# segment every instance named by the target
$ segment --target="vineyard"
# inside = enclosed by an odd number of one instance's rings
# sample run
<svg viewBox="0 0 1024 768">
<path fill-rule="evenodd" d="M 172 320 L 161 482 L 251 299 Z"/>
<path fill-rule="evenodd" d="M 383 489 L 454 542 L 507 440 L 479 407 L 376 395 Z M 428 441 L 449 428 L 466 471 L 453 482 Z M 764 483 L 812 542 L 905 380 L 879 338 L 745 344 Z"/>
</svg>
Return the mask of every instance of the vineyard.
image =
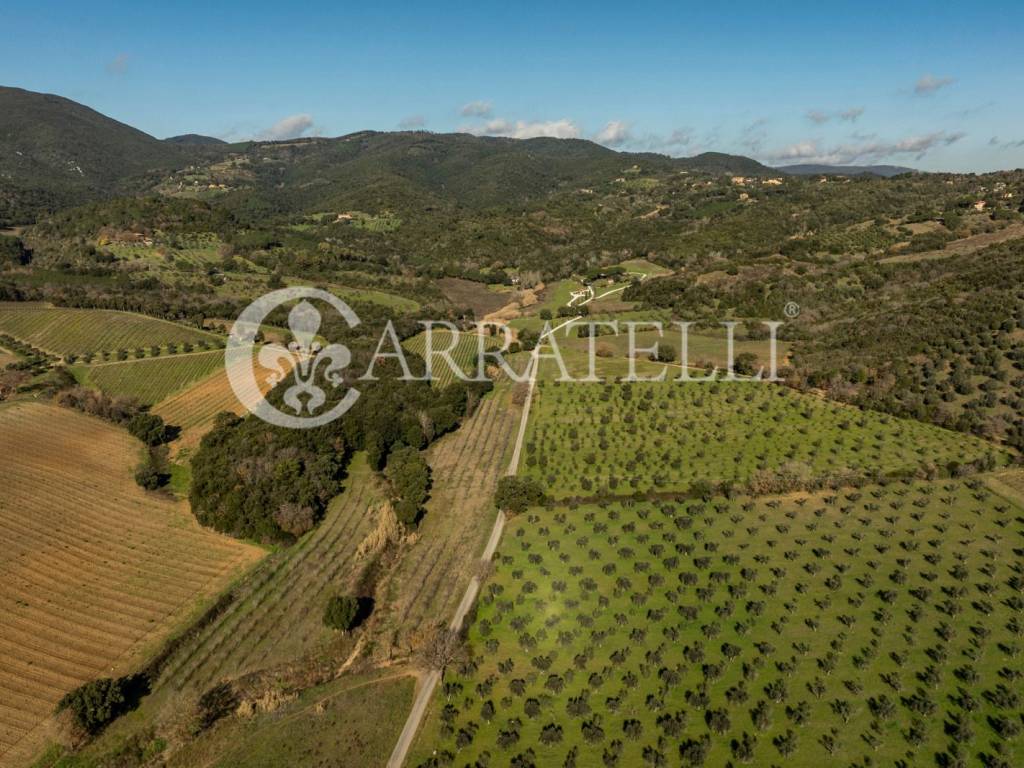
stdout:
<svg viewBox="0 0 1024 768">
<path fill-rule="evenodd" d="M 147 350 L 152 347 L 165 348 L 169 345 L 208 344 L 220 343 L 218 337 L 200 330 L 163 320 L 127 312 L 109 310 L 60 308 L 28 303 L 0 303 L 0 331 L 48 352 L 58 355 L 82 355 L 123 350 Z"/>
<path fill-rule="evenodd" d="M 771 473 L 780 471 L 808 481 L 828 476 L 849 478 L 889 473 L 938 472 L 979 460 L 1006 461 L 989 443 L 918 422 L 901 420 L 876 412 L 862 411 L 772 385 L 748 382 L 696 384 L 662 383 L 610 384 L 563 384 L 539 381 L 524 449 L 523 472 L 538 479 L 555 498 L 689 490 L 697 482 L 745 484 L 754 481 L 772 483 Z"/>
<path fill-rule="evenodd" d="M 437 353 L 448 348 L 452 343 L 452 332 L 442 329 L 434 329 L 432 346 L 435 353 L 432 364 L 432 384 L 443 388 L 456 380 L 456 374 L 451 368 Z M 450 354 L 458 367 L 468 375 L 475 376 L 475 362 L 479 349 L 479 336 L 473 333 L 460 333 Z M 427 336 L 424 332 L 403 342 L 403 348 L 422 357 L 426 355 Z M 485 350 L 498 347 L 498 341 L 487 338 L 485 342 Z"/>
<path fill-rule="evenodd" d="M 90 679 L 135 671 L 155 645 L 260 554 L 255 548 L 201 529 L 184 506 L 138 488 L 131 475 L 143 446 L 119 428 L 66 409 L 35 403 L 13 403 L 0 408 L 0 549 L 4 554 L 0 570 L 0 764 L 23 765 L 62 694 Z"/>
<path fill-rule="evenodd" d="M 383 500 L 365 458 L 357 455 L 352 462 L 343 492 L 331 502 L 324 520 L 294 546 L 274 554 L 249 578 L 232 604 L 170 662 L 158 685 L 162 688 L 203 692 L 219 679 L 273 666 L 315 652 L 333 637 L 322 625 L 323 608 L 331 595 L 353 589 L 368 562 L 356 555 L 360 544 L 376 528 L 378 511 Z"/>
<path fill-rule="evenodd" d="M 611 503 L 534 512 L 511 522 L 469 635 L 470 659 L 450 668 L 410 765 L 618 766 L 833 765 L 1022 765 L 1023 761 L 1021 679 L 1023 510 L 995 494 L 979 478 L 931 482 L 904 480 L 842 492 L 682 503 Z"/>
<path fill-rule="evenodd" d="M 515 436 L 520 410 L 511 404 L 511 387 L 502 384 L 479 405 L 477 412 L 455 432 L 446 436 L 428 450 L 427 458 L 432 470 L 433 484 L 426 512 L 417 530 L 416 542 L 403 553 L 398 567 L 389 583 L 386 623 L 391 637 L 402 644 L 439 620 L 449 620 L 462 596 L 494 521 L 493 491 L 508 463 L 510 446 Z"/>
<path fill-rule="evenodd" d="M 97 388 L 109 395 L 135 398 L 144 405 L 153 405 L 222 369 L 224 365 L 224 352 L 219 350 L 206 352 L 147 358 L 122 362 L 77 367 L 76 371 L 86 385 Z"/>
<path fill-rule="evenodd" d="M 224 354 L 217 351 L 219 365 L 213 367 L 213 373 L 189 387 L 168 396 L 157 404 L 153 412 L 163 418 L 166 423 L 179 428 L 181 432 L 174 445 L 178 450 L 196 447 L 203 435 L 211 429 L 217 414 L 223 412 L 231 412 L 241 416 L 245 411 L 245 407 L 232 388 L 224 364 Z M 261 368 L 254 360 L 256 379 L 264 395 L 271 388 L 270 369 Z"/>
</svg>

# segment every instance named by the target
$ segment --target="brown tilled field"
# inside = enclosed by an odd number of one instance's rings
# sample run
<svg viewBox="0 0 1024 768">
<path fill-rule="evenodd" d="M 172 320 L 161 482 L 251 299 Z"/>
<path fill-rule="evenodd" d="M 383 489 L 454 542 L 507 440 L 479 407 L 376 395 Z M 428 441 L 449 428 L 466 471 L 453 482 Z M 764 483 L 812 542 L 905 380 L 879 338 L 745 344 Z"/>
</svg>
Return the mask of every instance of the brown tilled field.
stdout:
<svg viewBox="0 0 1024 768">
<path fill-rule="evenodd" d="M 185 505 L 141 490 L 131 476 L 143 446 L 122 429 L 67 409 L 40 403 L 11 403 L 0 407 L 0 594 L 0 765 L 23 765 L 44 734 L 54 706 L 64 693 L 91 679 L 128 673 L 141 667 L 145 656 L 242 570 L 260 558 L 261 550 L 201 529 Z"/>
<path fill-rule="evenodd" d="M 153 408 L 153 412 L 163 418 L 166 423 L 181 428 L 181 433 L 172 446 L 177 451 L 197 447 L 204 434 L 212 428 L 216 414 L 227 411 L 240 415 L 245 412 L 245 408 L 232 389 L 226 370 L 221 369 L 190 387 L 167 398 Z M 257 372 L 257 380 L 262 383 L 261 392 L 265 394 L 271 388 L 267 378 L 270 370 L 259 368 Z"/>
</svg>

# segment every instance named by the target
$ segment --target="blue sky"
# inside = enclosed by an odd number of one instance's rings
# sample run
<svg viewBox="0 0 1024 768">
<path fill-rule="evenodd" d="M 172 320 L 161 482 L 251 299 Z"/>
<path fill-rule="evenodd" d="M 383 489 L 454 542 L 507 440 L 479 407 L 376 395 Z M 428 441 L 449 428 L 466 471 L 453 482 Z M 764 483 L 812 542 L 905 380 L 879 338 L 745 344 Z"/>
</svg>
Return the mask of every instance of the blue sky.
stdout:
<svg viewBox="0 0 1024 768">
<path fill-rule="evenodd" d="M 932 170 L 986 170 L 1024 166 L 1024 3 L 995 0 L 974 7 L 961 3 L 780 2 L 689 3 L 413 3 L 403 4 L 214 2 L 142 3 L 56 3 L 4 3 L 5 42 L 0 49 L 0 84 L 62 94 L 159 137 L 194 131 L 231 139 L 343 134 L 357 130 L 407 127 L 518 136 L 549 135 L 589 137 L 616 148 L 684 155 L 710 150 L 747 154 L 768 163 L 819 162 L 896 163 Z"/>
</svg>

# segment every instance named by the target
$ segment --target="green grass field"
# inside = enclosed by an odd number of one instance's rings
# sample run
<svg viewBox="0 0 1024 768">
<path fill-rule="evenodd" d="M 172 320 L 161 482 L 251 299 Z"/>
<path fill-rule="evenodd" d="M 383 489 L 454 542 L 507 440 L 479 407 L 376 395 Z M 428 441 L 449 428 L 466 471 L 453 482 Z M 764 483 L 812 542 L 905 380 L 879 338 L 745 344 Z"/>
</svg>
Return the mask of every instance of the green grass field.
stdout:
<svg viewBox="0 0 1024 768">
<path fill-rule="evenodd" d="M 332 284 L 323 284 L 297 278 L 287 277 L 285 283 L 289 286 L 315 286 L 322 287 L 345 301 L 374 303 L 403 313 L 416 312 L 420 307 L 419 302 L 407 297 L 385 291 L 368 288 L 360 288 L 331 283 Z"/>
<path fill-rule="evenodd" d="M 1021 765 L 1024 760 L 1021 732 L 1021 509 L 988 491 L 979 479 L 930 482 L 908 480 L 837 493 L 699 503 L 617 503 L 539 511 L 510 523 L 469 634 L 470 661 L 450 667 L 409 765 L 575 766 L 583 768 L 650 766 Z"/>
<path fill-rule="evenodd" d="M 997 449 L 982 440 L 916 422 L 899 420 L 879 413 L 862 411 L 765 383 L 744 382 L 690 383 L 582 384 L 539 381 L 519 472 L 536 477 L 554 498 L 688 490 L 695 481 L 745 483 L 788 464 L 813 478 L 831 474 L 872 474 L 878 467 L 884 472 L 914 472 L 926 464 L 945 470 L 952 461 L 963 464 L 983 458 Z"/>
<path fill-rule="evenodd" d="M 671 270 L 641 258 L 624 261 L 619 265 L 626 269 L 628 273 L 636 273 L 644 275 L 648 277 L 671 274 Z"/>
<path fill-rule="evenodd" d="M 202 341 L 220 343 L 219 338 L 212 334 L 172 322 L 133 313 L 110 310 L 61 308 L 32 303 L 0 303 L 0 331 L 48 352 L 59 355 L 111 352 L 186 343 L 196 344 Z"/>
<path fill-rule="evenodd" d="M 332 766 L 339 768 L 361 768 L 384 765 L 403 724 L 405 714 L 412 701 L 415 681 L 413 676 L 370 674 L 349 677 L 304 691 L 298 699 L 273 713 L 247 718 L 236 718 L 190 745 L 170 759 L 169 766 L 215 765 L 219 768 L 276 768 L 287 765 Z"/>
<path fill-rule="evenodd" d="M 109 395 L 137 398 L 143 405 L 153 405 L 222 369 L 224 365 L 224 352 L 220 350 L 204 352 L 156 357 L 87 366 L 75 366 L 76 377 L 85 385 L 97 388 Z"/>
</svg>

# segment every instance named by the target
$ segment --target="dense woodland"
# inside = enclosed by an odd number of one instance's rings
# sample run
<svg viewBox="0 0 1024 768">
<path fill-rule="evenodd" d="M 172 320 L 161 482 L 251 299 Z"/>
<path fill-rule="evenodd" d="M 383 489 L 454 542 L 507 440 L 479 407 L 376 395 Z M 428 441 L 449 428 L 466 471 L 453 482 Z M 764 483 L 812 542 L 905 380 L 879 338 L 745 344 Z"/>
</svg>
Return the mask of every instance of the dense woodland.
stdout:
<svg viewBox="0 0 1024 768">
<path fill-rule="evenodd" d="M 399 520 L 413 526 L 428 495 L 430 478 L 418 451 L 459 425 L 489 388 L 490 383 L 452 384 L 439 392 L 426 382 L 407 382 L 396 379 L 397 366 L 387 376 L 379 365 L 375 368 L 379 381 L 357 383 L 361 394 L 352 409 L 339 419 L 322 427 L 298 430 L 277 427 L 254 418 L 241 419 L 225 413 L 214 430 L 205 437 L 193 461 L 192 507 L 200 522 L 233 535 L 268 541 L 290 541 L 311 529 L 322 516 L 330 499 L 338 494 L 351 451 L 364 450 L 373 469 L 387 471 Z M 327 410 L 345 393 L 329 389 Z M 281 391 L 274 390 L 269 397 L 280 406 Z"/>
</svg>

